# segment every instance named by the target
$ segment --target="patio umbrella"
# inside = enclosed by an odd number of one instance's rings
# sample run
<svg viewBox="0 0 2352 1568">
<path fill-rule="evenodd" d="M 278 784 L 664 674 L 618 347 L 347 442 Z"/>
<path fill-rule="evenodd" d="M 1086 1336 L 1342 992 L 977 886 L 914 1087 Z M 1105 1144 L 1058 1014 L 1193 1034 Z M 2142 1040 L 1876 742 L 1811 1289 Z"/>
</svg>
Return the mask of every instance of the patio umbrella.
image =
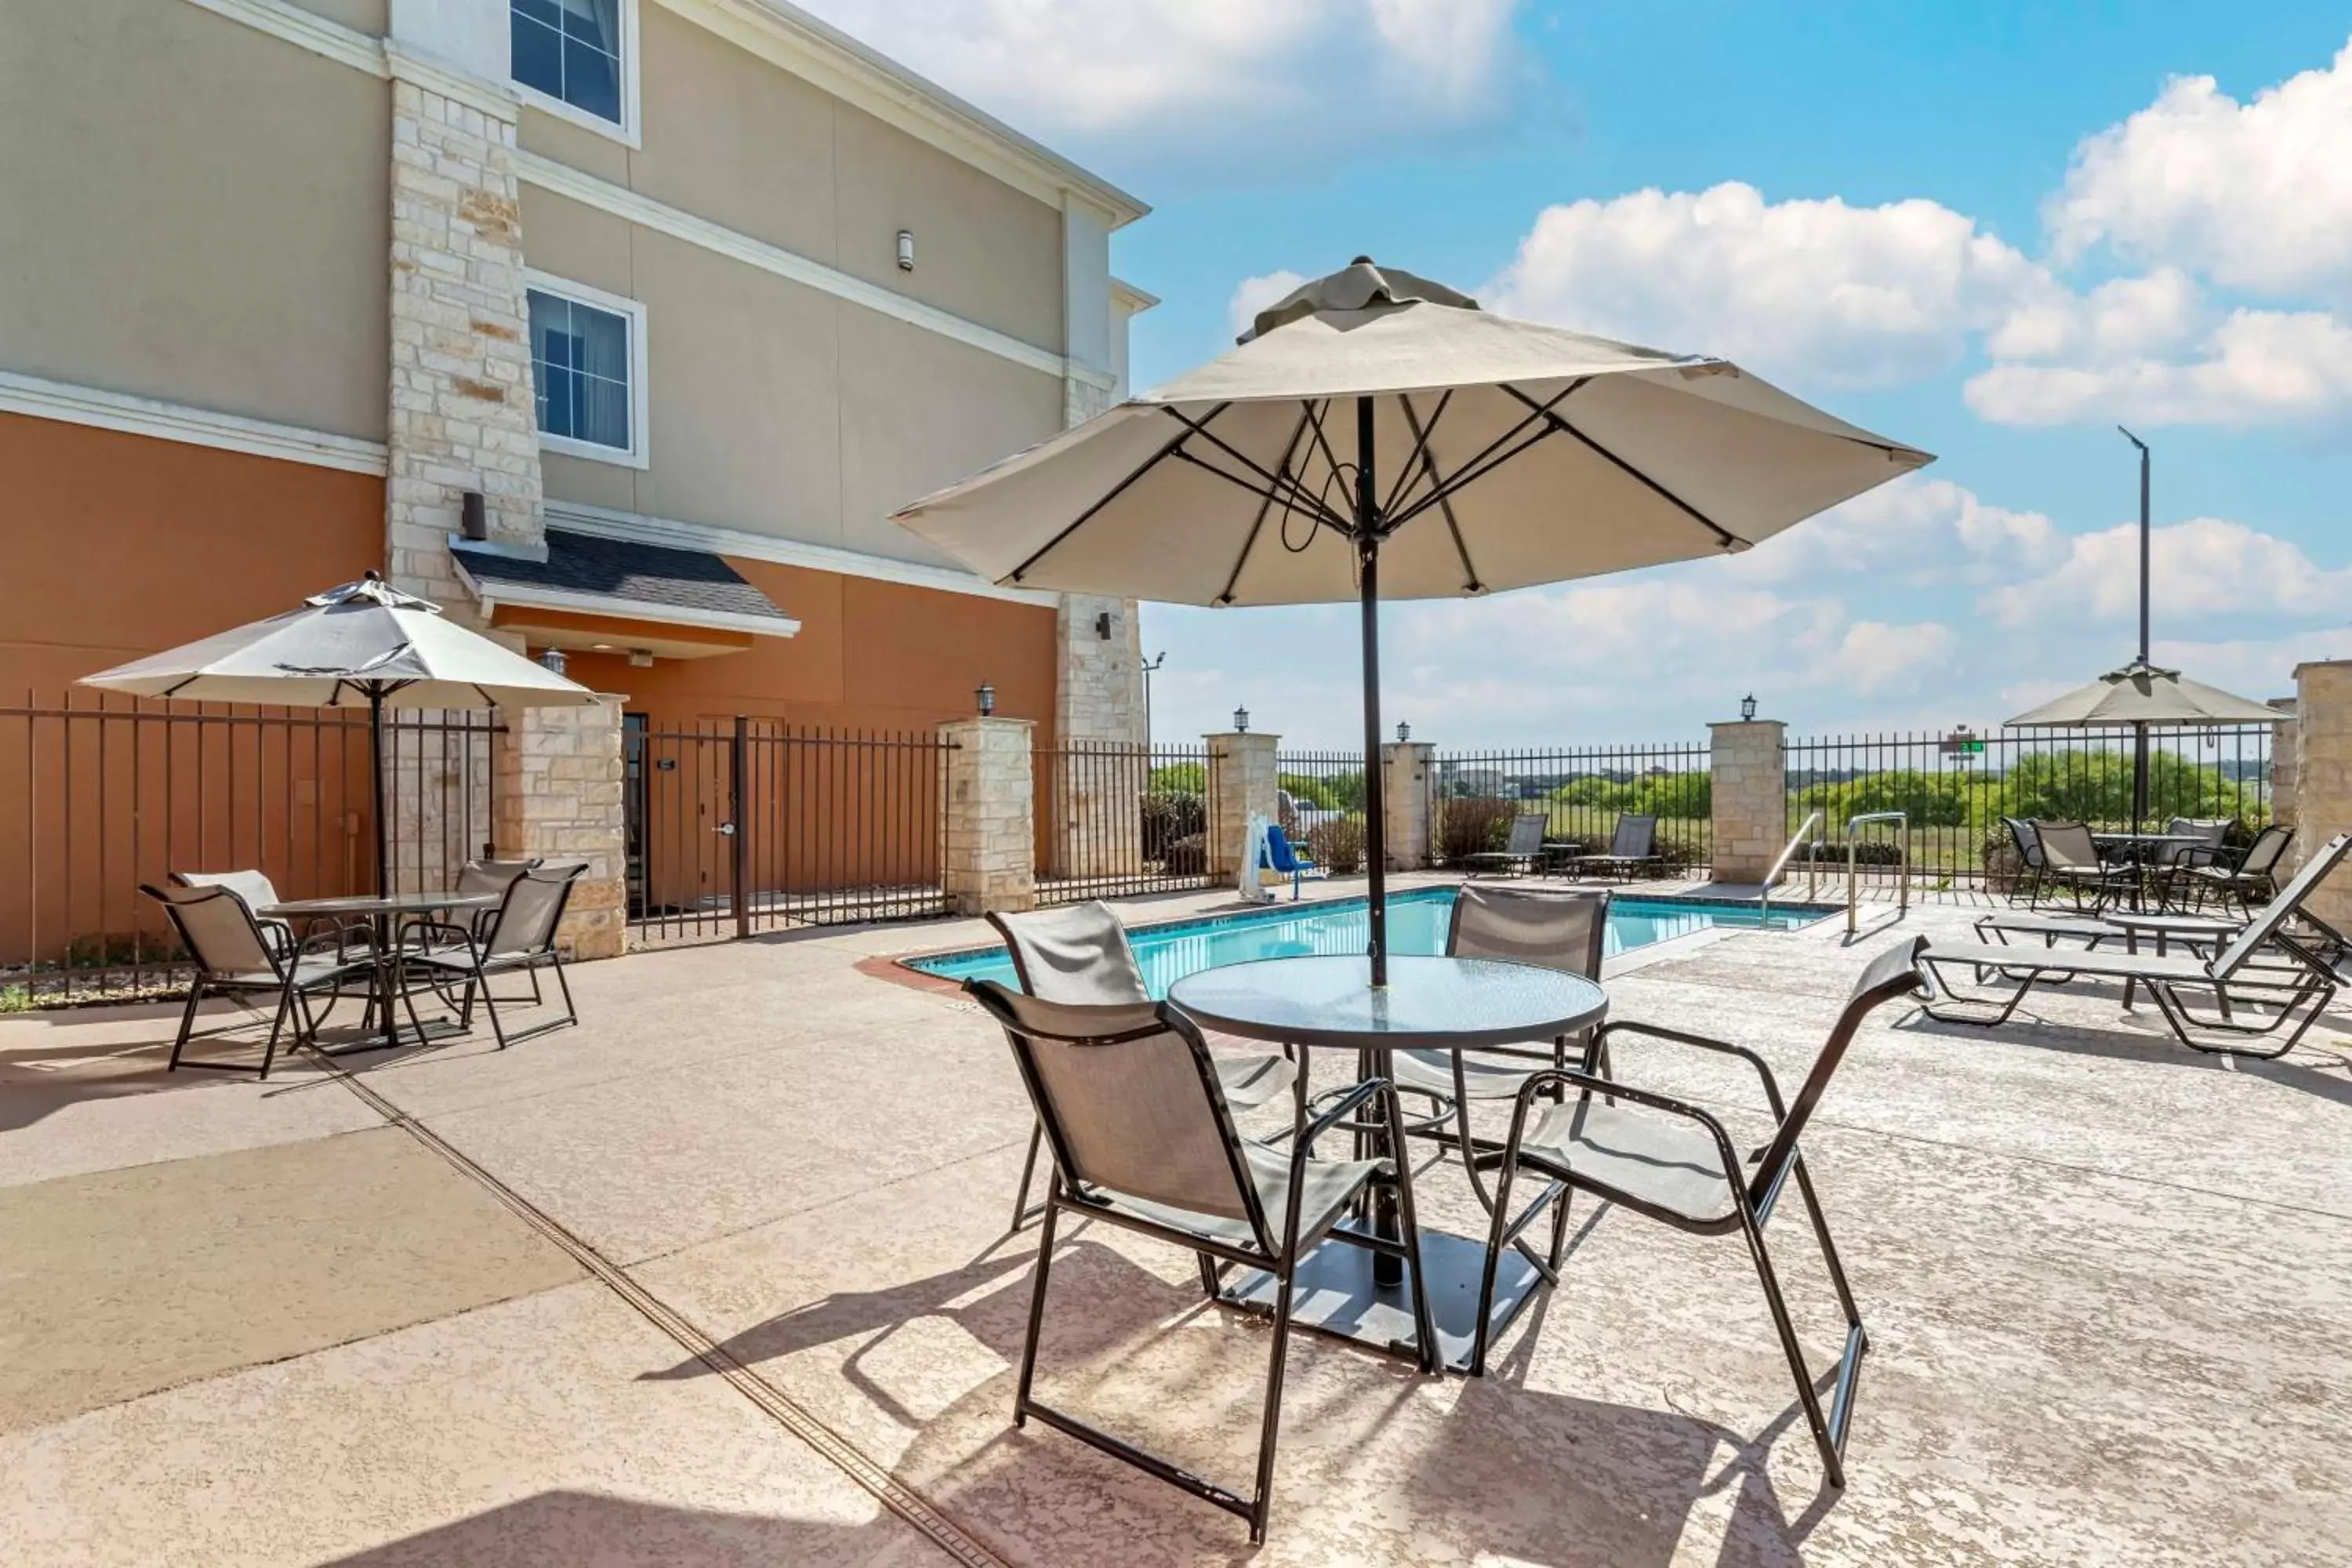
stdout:
<svg viewBox="0 0 2352 1568">
<path fill-rule="evenodd" d="M 1454 289 L 1361 258 L 1263 310 L 1233 353 L 901 511 L 897 519 L 1000 584 L 1218 606 L 1351 602 L 1360 605 L 1371 977 L 1385 984 L 1384 868 L 1377 616 L 1379 599 L 1468 595 L 1744 550 L 1810 515 L 1931 460 L 1823 413 L 1718 359 L 1667 353 L 1491 314 Z"/>
<path fill-rule="evenodd" d="M 365 578 L 312 596 L 294 610 L 82 678 L 80 684 L 142 696 L 320 708 L 365 707 L 369 710 L 378 892 L 389 891 L 389 855 L 383 763 L 383 712 L 387 709 L 441 709 L 585 705 L 597 700 L 590 690 L 445 617 L 437 605 L 398 591 L 370 571 Z"/>
<path fill-rule="evenodd" d="M 2004 722 L 2010 728 L 2130 728 L 2135 733 L 2134 804 L 2135 831 L 2147 814 L 2149 781 L 2147 730 L 2151 724 L 2198 727 L 2275 722 L 2281 715 L 2266 706 L 2149 664 L 2144 657 Z"/>
</svg>

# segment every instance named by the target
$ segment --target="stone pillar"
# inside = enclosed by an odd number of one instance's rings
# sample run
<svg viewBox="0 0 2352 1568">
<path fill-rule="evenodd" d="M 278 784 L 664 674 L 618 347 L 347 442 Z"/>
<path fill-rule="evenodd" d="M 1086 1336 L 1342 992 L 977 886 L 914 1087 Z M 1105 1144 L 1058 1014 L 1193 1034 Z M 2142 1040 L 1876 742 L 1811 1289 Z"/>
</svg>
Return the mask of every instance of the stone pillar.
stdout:
<svg viewBox="0 0 2352 1568">
<path fill-rule="evenodd" d="M 473 602 L 458 583 L 446 541 L 459 529 L 463 492 L 483 493 L 490 539 L 527 546 L 542 544 L 541 479 L 531 380 L 518 184 L 513 167 L 518 102 L 505 87 L 394 43 L 385 48 L 392 79 L 390 384 L 387 431 L 386 571 L 395 586 L 433 599 L 471 624 Z"/>
<path fill-rule="evenodd" d="M 2309 662 L 2297 667 L 2297 738 L 2294 790 L 2295 836 L 2289 849 L 2292 865 L 2299 868 L 2317 847 L 2337 834 L 2352 828 L 2352 660 Z M 2309 907 L 2322 919 L 2340 928 L 2352 919 L 2352 878 L 2340 869 L 2315 891 Z"/>
<path fill-rule="evenodd" d="M 626 920 L 622 696 L 600 695 L 593 706 L 505 710 L 495 758 L 496 842 L 499 858 L 583 862 L 587 868 L 572 894 L 559 937 L 580 960 L 618 956 L 624 949 Z"/>
<path fill-rule="evenodd" d="M 1247 819 L 1253 812 L 1278 821 L 1276 767 L 1278 735 L 1231 732 L 1204 736 L 1208 751 L 1207 814 L 1212 834 L 1207 848 L 1209 874 L 1214 879 L 1230 881 L 1239 874 Z"/>
<path fill-rule="evenodd" d="M 1433 861 L 1432 792 L 1435 746 L 1425 742 L 1391 742 L 1382 744 L 1382 758 L 1387 869 L 1413 870 L 1426 868 Z"/>
<path fill-rule="evenodd" d="M 1787 824 L 1784 724 L 1777 720 L 1711 723 L 1712 880 L 1731 884 L 1755 884 L 1762 882 L 1785 844 L 1790 829 Z"/>
<path fill-rule="evenodd" d="M 1065 595 L 1057 610 L 1056 736 L 1045 808 L 1052 826 L 1050 875 L 1100 876 L 1137 874 L 1142 866 L 1141 800 L 1150 773 L 1136 602 L 1096 595 Z"/>
<path fill-rule="evenodd" d="M 1033 721 L 974 717 L 940 724 L 938 733 L 948 749 L 942 753 L 941 808 L 944 814 L 942 887 L 951 910 L 963 916 L 1035 908 L 1035 822 L 1034 805 Z"/>
<path fill-rule="evenodd" d="M 2272 774 L 2267 796 L 2272 821 L 2291 826 L 2294 823 L 2300 733 L 2294 698 L 2272 699 L 2267 705 L 2283 715 L 2273 725 L 2272 742 Z"/>
</svg>

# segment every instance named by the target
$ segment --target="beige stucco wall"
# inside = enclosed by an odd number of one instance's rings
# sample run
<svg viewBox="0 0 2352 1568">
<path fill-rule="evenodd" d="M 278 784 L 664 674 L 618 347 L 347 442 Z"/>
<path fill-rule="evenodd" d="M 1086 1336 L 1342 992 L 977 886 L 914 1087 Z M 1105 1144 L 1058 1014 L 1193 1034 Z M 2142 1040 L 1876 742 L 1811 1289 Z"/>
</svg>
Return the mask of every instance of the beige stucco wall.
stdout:
<svg viewBox="0 0 2352 1568">
<path fill-rule="evenodd" d="M 290 4 L 352 29 L 375 37 L 383 37 L 388 31 L 389 0 L 289 0 Z"/>
<path fill-rule="evenodd" d="M 382 440 L 387 392 L 390 85 L 192 5 L 154 0 L 0 0 L 0 369 Z"/>
<path fill-rule="evenodd" d="M 890 510 L 1060 428 L 1060 380 L 529 185 L 522 191 L 524 249 L 533 269 L 638 300 L 647 308 L 650 463 L 645 470 L 551 454 L 543 459 L 549 498 L 600 505 L 918 561 L 947 560 L 886 519 Z"/>
</svg>

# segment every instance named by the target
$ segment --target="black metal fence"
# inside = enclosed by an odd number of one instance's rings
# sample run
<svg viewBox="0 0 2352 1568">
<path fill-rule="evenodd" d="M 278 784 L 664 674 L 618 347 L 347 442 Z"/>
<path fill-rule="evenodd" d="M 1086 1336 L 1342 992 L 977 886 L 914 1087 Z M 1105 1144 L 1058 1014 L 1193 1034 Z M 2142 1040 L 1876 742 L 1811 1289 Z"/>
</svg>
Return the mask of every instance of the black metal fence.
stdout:
<svg viewBox="0 0 2352 1568">
<path fill-rule="evenodd" d="M 1823 813 L 1822 858 L 1843 861 L 1846 822 L 1862 815 L 1901 810 L 1907 817 L 1898 840 L 1891 830 L 1873 832 L 1858 852 L 1864 868 L 1888 875 L 1898 863 L 1916 883 L 2004 890 L 2016 871 L 2003 817 L 2088 822 L 2097 828 L 2129 829 L 2134 826 L 2134 749 L 2130 731 L 1996 731 L 1798 737 L 1785 742 L 1787 811 L 1790 834 L 1816 809 Z M 2272 725 L 2212 729 L 2150 728 L 2147 826 L 2160 829 L 2172 816 L 2235 820 L 2253 829 L 2272 816 Z"/>
<path fill-rule="evenodd" d="M 941 773 L 949 744 L 930 731 L 899 732 L 794 726 L 747 718 L 671 730 L 651 730 L 631 717 L 625 734 L 625 826 L 627 901 L 632 934 L 641 941 L 736 937 L 793 927 L 919 918 L 943 914 Z"/>
<path fill-rule="evenodd" d="M 1337 751 L 1276 752 L 1277 810 L 1285 835 L 1318 865 L 1336 876 L 1352 875 L 1365 868 L 1367 780 L 1362 752 Z"/>
<path fill-rule="evenodd" d="M 1592 852 L 1607 851 L 1621 814 L 1652 815 L 1657 818 L 1656 847 L 1672 873 L 1705 868 L 1711 858 L 1712 756 L 1706 742 L 1597 747 L 1571 747 L 1442 752 L 1435 759 L 1431 784 L 1433 821 L 1431 840 L 1435 863 L 1458 866 L 1467 855 L 1504 848 L 1516 816 L 1540 813 L 1545 818 L 1544 838 L 1552 844 L 1577 844 Z"/>
<path fill-rule="evenodd" d="M 0 1010 L 161 994 L 180 983 L 181 953 L 165 919 L 137 889 L 178 871 L 260 870 L 286 900 L 373 891 L 375 829 L 365 713 L 140 700 L 70 691 L 0 707 Z M 388 713 L 384 761 L 393 879 L 396 888 L 447 887 L 467 858 L 488 853 L 494 828 L 493 715 Z"/>
<path fill-rule="evenodd" d="M 1208 887 L 1213 847 L 1222 837 L 1209 785 L 1209 758 L 1205 747 L 1158 746 L 1107 742 L 1071 742 L 1034 752 L 1037 893 L 1043 904 Z"/>
</svg>

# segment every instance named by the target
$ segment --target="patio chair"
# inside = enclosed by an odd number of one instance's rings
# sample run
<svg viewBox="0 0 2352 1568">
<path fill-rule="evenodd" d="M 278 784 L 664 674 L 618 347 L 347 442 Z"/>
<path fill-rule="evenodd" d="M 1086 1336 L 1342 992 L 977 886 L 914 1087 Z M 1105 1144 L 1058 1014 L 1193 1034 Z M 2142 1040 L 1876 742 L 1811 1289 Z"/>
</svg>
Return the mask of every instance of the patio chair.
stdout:
<svg viewBox="0 0 2352 1568">
<path fill-rule="evenodd" d="M 1282 827 L 1277 824 L 1268 824 L 1261 865 L 1279 875 L 1287 875 L 1291 879 L 1295 902 L 1300 899 L 1302 878 L 1308 876 L 1323 876 L 1328 873 L 1311 858 L 1297 853 Z"/>
<path fill-rule="evenodd" d="M 2234 900 L 2241 912 L 2251 916 L 2257 899 L 2268 900 L 2275 896 L 2277 870 L 2294 834 L 2293 826 L 2273 823 L 2263 827 L 2242 854 L 2220 846 L 2191 848 L 2179 858 L 2166 879 L 2167 893 L 2186 889 L 2185 898 L 2193 909 L 2202 910 L 2209 894 L 2225 907 Z"/>
<path fill-rule="evenodd" d="M 175 886 L 190 889 L 225 888 L 236 894 L 253 912 L 282 902 L 271 880 L 258 869 L 219 872 L 170 872 L 168 880 Z M 265 936 L 281 953 L 291 952 L 299 944 L 291 924 L 281 919 L 261 917 L 256 912 L 256 922 Z"/>
<path fill-rule="evenodd" d="M 2084 892 L 2091 894 L 2090 909 L 2099 909 L 2138 886 L 2139 868 L 2134 864 L 2113 864 L 2100 858 L 2095 838 L 2085 822 L 2038 821 L 2032 825 L 2043 858 L 2042 892 L 2062 888 L 2069 892 L 2075 909 L 2083 910 Z"/>
<path fill-rule="evenodd" d="M 1643 869 L 1664 870 L 1664 859 L 1655 849 L 1656 816 L 1649 814 L 1628 814 L 1618 816 L 1613 829 L 1611 848 L 1606 854 L 1566 856 L 1555 862 L 1556 868 L 1572 876 L 1583 874 L 1589 869 L 1605 876 L 1629 878 Z"/>
<path fill-rule="evenodd" d="M 2226 850 L 2226 837 L 2237 825 L 2234 819 L 2199 819 L 2173 816 L 2164 830 L 2168 837 L 2194 839 L 2194 843 L 2164 843 L 2154 846 L 2146 859 L 2149 879 L 2160 905 L 2171 906 L 2179 870 L 2193 863 L 2215 864 Z"/>
<path fill-rule="evenodd" d="M 541 858 L 534 857 L 521 859 L 467 859 L 460 869 L 455 884 L 455 890 L 461 894 L 504 894 L 518 877 L 543 864 Z M 478 937 L 496 917 L 496 910 L 476 910 L 470 923 L 477 928 Z"/>
<path fill-rule="evenodd" d="M 1496 1254 L 1551 1204 L 1564 1211 L 1578 1190 L 1693 1235 L 1744 1237 L 1831 1486 L 1844 1486 L 1843 1456 L 1866 1334 L 1798 1142 L 1865 1017 L 1881 1005 L 1922 990 L 1919 959 L 1926 939 L 1914 937 L 1880 953 L 1861 976 L 1791 1104 L 1784 1102 L 1773 1074 L 1760 1055 L 1727 1041 L 1635 1023 L 1610 1022 L 1595 1032 L 1580 1069 L 1543 1069 L 1529 1076 L 1517 1094 L 1507 1142 L 1499 1154 L 1486 1157 L 1500 1172 L 1481 1300 L 1482 1323 L 1491 1310 Z M 1631 1037 L 1677 1044 L 1742 1059 L 1758 1071 L 1775 1127 L 1769 1143 L 1744 1159 L 1717 1116 L 1677 1099 L 1627 1084 L 1619 1073 L 1597 1071 L 1612 1043 Z M 1846 1332 L 1829 1410 L 1824 1414 L 1765 1243 L 1764 1229 L 1792 1175 L 1805 1205 L 1845 1319 Z M 1548 1188 L 1515 1217 L 1510 1211 L 1511 1185 L 1521 1170 L 1548 1179 Z M 1542 1104 L 1542 1097 L 1556 1089 L 1579 1091 L 1573 1101 Z"/>
<path fill-rule="evenodd" d="M 2002 816 L 2000 820 L 2009 832 L 2021 863 L 2020 873 L 2010 892 L 2011 902 L 2015 903 L 2021 899 L 2031 907 L 2036 903 L 2044 879 L 2045 862 L 2034 823 L 2019 817 Z"/>
<path fill-rule="evenodd" d="M 1328 1239 L 1404 1258 L 1417 1244 L 1410 1189 L 1386 1160 L 1311 1160 L 1315 1143 L 1333 1127 L 1347 1128 L 1370 1101 L 1382 1101 L 1393 1147 L 1402 1148 L 1397 1099 L 1384 1079 L 1370 1079 L 1348 1089 L 1296 1134 L 1287 1150 L 1240 1138 L 1206 1044 L 1190 1018 L 1166 1004 L 1063 1005 L 1020 994 L 990 981 L 973 981 L 964 988 L 1003 1026 L 1054 1157 L 1013 1409 L 1016 1428 L 1032 1417 L 1247 1521 L 1252 1544 L 1264 1542 L 1268 1515 L 1295 1280 L 1300 1261 Z M 1226 1266 L 1265 1271 L 1276 1279 L 1270 1353 L 1254 1489 L 1246 1495 L 1203 1479 L 1034 1397 L 1034 1381 L 1060 1214 L 1066 1212 L 1171 1243 L 1194 1253 L 1211 1287 Z M 1395 1242 L 1336 1227 L 1375 1181 L 1396 1184 L 1403 1239 Z M 1436 1342 L 1419 1268 L 1408 1268 L 1421 1345 Z"/>
<path fill-rule="evenodd" d="M 285 947 L 274 942 L 244 898 L 228 885 L 186 887 L 142 885 L 140 891 L 161 905 L 196 969 L 166 1069 L 176 1071 L 192 1037 L 199 1006 L 207 994 L 242 1000 L 274 994 L 278 1000 L 261 1064 L 189 1059 L 185 1066 L 214 1070 L 254 1071 L 266 1081 L 289 1020 L 297 1045 L 314 1042 L 318 1020 L 309 1011 L 308 999 L 325 992 L 330 997 L 345 980 L 370 974 L 373 954 L 356 959 L 308 949 L 340 934 L 321 931 L 311 942 Z"/>
<path fill-rule="evenodd" d="M 1014 913 L 991 912 L 985 917 L 1004 940 L 1023 992 L 1045 1001 L 1067 1005 L 1150 1005 L 1141 971 L 1121 922 L 1103 901 L 1091 900 L 1062 908 Z M 1256 1109 L 1300 1081 L 1298 1067 L 1288 1052 L 1254 1051 L 1213 1054 L 1211 1058 L 1225 1102 L 1238 1110 Z M 1017 1230 L 1031 1215 L 1029 1198 L 1044 1132 L 1042 1121 L 1034 1125 L 1014 1210 L 1013 1228 Z"/>
<path fill-rule="evenodd" d="M 2352 833 L 2331 839 L 2280 893 L 2210 958 L 2014 947 L 1976 943 L 1930 950 L 1922 960 L 1935 991 L 1927 1011 L 1937 1020 L 1992 1028 L 2006 1022 L 2035 984 L 2060 978 L 2107 979 L 2147 989 L 2176 1038 L 2197 1052 L 2273 1058 L 2289 1052 L 2331 1000 L 2337 984 L 2334 970 L 2305 938 L 2287 929 L 2315 889 L 2352 849 Z M 2007 997 L 1975 995 L 1953 984 L 1953 973 L 1966 967 L 1971 984 L 1983 984 L 1989 971 L 2015 983 Z M 2189 1006 L 2184 992 L 2211 993 L 2216 1012 L 2202 1018 Z M 2242 1042 L 2284 1031 L 2284 1038 L 2273 1050 L 2248 1050 Z"/>
<path fill-rule="evenodd" d="M 1475 852 L 1462 857 L 1460 862 L 1469 876 L 1497 872 L 1524 872 L 1538 864 L 1545 856 L 1544 837 L 1550 820 L 1548 812 L 1520 813 L 1513 817 L 1504 849 Z"/>
<path fill-rule="evenodd" d="M 563 969 L 556 936 L 574 887 L 587 868 L 583 862 L 530 868 L 511 879 L 487 927 L 445 921 L 413 921 L 396 955 L 403 977 L 402 998 L 420 1038 L 424 1034 L 405 977 L 415 970 L 437 989 L 460 984 L 460 1026 L 468 1028 L 477 994 L 489 1019 L 498 1049 L 579 1022 Z M 534 973 L 532 1000 L 540 997 L 534 972 L 542 965 L 552 969 L 563 1003 L 564 1014 L 509 1035 L 499 1018 L 491 980 L 497 973 Z"/>
</svg>

